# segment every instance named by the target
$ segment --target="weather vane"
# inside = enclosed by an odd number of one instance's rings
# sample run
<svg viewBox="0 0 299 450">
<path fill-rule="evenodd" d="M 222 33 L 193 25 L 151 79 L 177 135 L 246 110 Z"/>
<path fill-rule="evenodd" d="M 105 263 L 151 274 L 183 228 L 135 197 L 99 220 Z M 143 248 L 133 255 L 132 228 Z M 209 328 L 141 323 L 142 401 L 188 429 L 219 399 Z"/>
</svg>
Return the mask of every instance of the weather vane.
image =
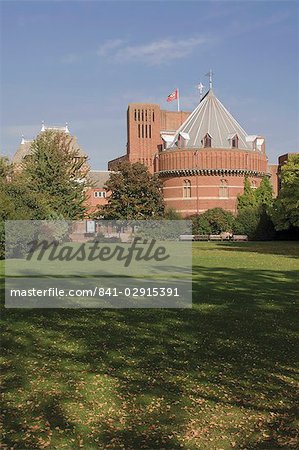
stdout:
<svg viewBox="0 0 299 450">
<path fill-rule="evenodd" d="M 209 89 L 212 89 L 213 85 L 213 78 L 214 72 L 213 74 L 212 69 L 210 69 L 208 73 L 204 76 L 208 76 L 209 78 Z"/>
</svg>

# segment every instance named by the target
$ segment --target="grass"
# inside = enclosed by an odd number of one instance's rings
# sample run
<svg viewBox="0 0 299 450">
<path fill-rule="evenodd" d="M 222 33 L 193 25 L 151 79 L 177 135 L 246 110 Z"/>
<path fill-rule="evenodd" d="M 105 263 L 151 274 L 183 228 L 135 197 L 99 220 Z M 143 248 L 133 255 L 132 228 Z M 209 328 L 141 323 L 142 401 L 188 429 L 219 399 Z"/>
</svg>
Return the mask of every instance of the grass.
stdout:
<svg viewBox="0 0 299 450">
<path fill-rule="evenodd" d="M 187 449 L 225 450 L 230 449 L 298 449 L 295 428 L 296 350 L 296 301 L 299 296 L 299 243 L 195 243 L 193 250 L 193 310 L 2 310 L 2 331 L 3 426 L 2 449 L 125 449 Z"/>
</svg>

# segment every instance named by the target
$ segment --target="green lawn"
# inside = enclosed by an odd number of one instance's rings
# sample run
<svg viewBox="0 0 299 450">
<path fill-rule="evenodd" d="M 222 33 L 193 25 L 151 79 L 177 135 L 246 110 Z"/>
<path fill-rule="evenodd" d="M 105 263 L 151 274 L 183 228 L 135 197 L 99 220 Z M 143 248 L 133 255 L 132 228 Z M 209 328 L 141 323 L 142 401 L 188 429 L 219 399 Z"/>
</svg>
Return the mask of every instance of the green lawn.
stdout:
<svg viewBox="0 0 299 450">
<path fill-rule="evenodd" d="M 299 297 L 299 243 L 194 243 L 193 310 L 2 310 L 2 360 L 4 429 L 1 449 L 133 449 L 216 449 L 298 449 L 295 430 L 296 348 L 296 301 Z"/>
</svg>

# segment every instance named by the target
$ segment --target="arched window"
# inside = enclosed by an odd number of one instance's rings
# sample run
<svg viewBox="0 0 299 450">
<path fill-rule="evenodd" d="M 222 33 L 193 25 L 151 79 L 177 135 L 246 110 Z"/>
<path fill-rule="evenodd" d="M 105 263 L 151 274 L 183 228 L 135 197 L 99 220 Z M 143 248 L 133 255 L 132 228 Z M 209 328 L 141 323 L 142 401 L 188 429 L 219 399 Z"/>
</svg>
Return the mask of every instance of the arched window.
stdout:
<svg viewBox="0 0 299 450">
<path fill-rule="evenodd" d="M 228 198 L 228 184 L 227 180 L 223 179 L 222 178 L 221 183 L 219 189 L 219 197 L 224 198 Z"/>
<path fill-rule="evenodd" d="M 255 180 L 253 180 L 252 179 L 251 184 L 252 189 L 257 189 L 257 185 Z"/>
<path fill-rule="evenodd" d="M 231 144 L 232 148 L 238 148 L 238 143 L 239 139 L 237 135 L 235 135 L 232 139 Z"/>
<path fill-rule="evenodd" d="M 189 180 L 184 180 L 183 191 L 183 197 L 186 198 L 190 198 L 191 196 L 191 181 Z"/>
<path fill-rule="evenodd" d="M 210 135 L 209 134 L 208 132 L 204 137 L 202 141 L 203 145 L 203 147 L 211 147 L 212 145 L 212 139 Z"/>
</svg>

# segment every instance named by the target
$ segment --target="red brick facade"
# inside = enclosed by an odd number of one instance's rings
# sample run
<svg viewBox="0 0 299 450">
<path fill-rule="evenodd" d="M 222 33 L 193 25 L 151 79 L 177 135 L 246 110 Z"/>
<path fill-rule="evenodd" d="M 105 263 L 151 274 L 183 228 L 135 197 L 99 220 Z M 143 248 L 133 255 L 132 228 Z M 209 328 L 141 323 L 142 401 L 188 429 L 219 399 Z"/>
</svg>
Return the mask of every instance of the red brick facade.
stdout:
<svg viewBox="0 0 299 450">
<path fill-rule="evenodd" d="M 161 110 L 159 105 L 153 104 L 135 103 L 129 105 L 127 113 L 127 128 L 128 138 L 126 155 L 109 162 L 108 167 L 112 170 L 115 162 L 125 159 L 131 162 L 140 162 L 146 165 L 152 173 L 158 173 L 163 182 L 163 193 L 166 205 L 179 211 L 183 216 L 203 212 L 209 208 L 220 207 L 235 213 L 237 196 L 243 192 L 244 177 L 248 175 L 253 187 L 258 187 L 263 176 L 269 173 L 264 143 L 260 151 L 255 151 L 227 148 L 167 149 L 161 135 L 166 134 L 173 135 L 189 116 L 191 112 L 172 112 Z"/>
</svg>

